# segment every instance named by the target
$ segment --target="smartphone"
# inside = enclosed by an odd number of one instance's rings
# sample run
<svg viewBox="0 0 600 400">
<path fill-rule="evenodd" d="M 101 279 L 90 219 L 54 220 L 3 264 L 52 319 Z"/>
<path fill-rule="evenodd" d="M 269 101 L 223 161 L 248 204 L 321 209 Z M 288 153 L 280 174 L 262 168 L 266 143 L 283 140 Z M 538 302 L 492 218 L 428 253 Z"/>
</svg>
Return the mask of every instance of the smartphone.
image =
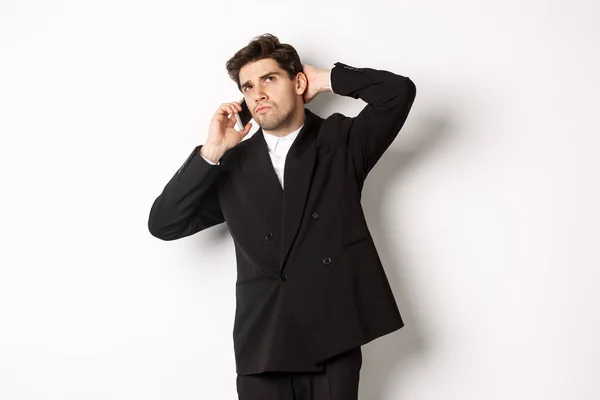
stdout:
<svg viewBox="0 0 600 400">
<path fill-rule="evenodd" d="M 238 113 L 236 113 L 237 125 L 238 123 L 239 130 L 243 130 L 245 126 L 252 118 L 252 116 L 248 107 L 245 101 L 245 98 L 241 98 L 243 99 L 239 102 L 243 110 Z"/>
</svg>

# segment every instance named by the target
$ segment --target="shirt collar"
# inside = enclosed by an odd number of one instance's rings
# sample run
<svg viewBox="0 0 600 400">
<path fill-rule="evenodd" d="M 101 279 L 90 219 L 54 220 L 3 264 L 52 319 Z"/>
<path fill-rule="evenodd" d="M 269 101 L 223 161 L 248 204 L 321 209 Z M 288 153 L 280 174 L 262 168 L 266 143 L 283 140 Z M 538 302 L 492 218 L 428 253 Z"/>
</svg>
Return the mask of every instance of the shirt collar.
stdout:
<svg viewBox="0 0 600 400">
<path fill-rule="evenodd" d="M 277 136 L 267 133 L 263 131 L 263 135 L 266 141 L 268 146 L 269 152 L 274 152 L 279 141 L 289 141 L 291 145 L 294 141 L 298 135 L 304 124 L 301 127 L 287 135 L 282 137 Z"/>
</svg>

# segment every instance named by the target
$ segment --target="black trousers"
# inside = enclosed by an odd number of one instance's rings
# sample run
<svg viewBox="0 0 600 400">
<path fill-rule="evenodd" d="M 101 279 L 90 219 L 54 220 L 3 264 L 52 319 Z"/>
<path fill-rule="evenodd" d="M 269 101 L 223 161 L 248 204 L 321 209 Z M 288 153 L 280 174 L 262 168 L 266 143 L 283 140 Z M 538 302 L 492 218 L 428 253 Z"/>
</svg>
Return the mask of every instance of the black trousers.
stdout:
<svg viewBox="0 0 600 400">
<path fill-rule="evenodd" d="M 324 372 L 299 373 L 295 372 L 268 372 L 252 375 L 237 375 L 236 382 L 239 400 L 357 400 L 360 372 L 362 364 L 362 355 L 361 346 L 336 356 L 324 361 Z"/>
</svg>

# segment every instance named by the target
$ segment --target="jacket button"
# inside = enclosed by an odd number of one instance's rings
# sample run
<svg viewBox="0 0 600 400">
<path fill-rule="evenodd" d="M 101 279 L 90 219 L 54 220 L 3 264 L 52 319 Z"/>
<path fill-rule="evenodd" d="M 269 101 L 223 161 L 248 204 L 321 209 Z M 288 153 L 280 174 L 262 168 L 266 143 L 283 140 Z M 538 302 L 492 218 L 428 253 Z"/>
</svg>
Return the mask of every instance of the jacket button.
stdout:
<svg viewBox="0 0 600 400">
<path fill-rule="evenodd" d="M 330 260 L 332 259 L 328 257 L 324 259 L 323 258 L 323 263 L 328 265 L 329 264 L 330 264 L 332 260 Z"/>
<path fill-rule="evenodd" d="M 287 275 L 282 275 L 280 278 L 281 281 L 283 282 L 287 281 L 288 278 Z"/>
<path fill-rule="evenodd" d="M 319 214 L 316 212 L 312 214 L 312 218 L 314 219 L 318 219 L 319 218 Z"/>
<path fill-rule="evenodd" d="M 264 237 L 268 240 L 272 240 L 273 236 L 272 233 L 269 233 Z"/>
</svg>

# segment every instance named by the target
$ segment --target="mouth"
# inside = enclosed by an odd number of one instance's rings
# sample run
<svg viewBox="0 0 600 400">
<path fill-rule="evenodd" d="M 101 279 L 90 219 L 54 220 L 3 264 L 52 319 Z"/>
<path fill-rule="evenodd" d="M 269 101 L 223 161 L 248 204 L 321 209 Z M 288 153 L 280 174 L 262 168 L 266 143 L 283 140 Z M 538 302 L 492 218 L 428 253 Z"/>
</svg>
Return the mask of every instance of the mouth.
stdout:
<svg viewBox="0 0 600 400">
<path fill-rule="evenodd" d="M 258 108 L 256 112 L 258 113 L 262 111 L 264 111 L 270 109 L 270 107 L 268 106 L 264 106 L 259 108 Z"/>
</svg>

